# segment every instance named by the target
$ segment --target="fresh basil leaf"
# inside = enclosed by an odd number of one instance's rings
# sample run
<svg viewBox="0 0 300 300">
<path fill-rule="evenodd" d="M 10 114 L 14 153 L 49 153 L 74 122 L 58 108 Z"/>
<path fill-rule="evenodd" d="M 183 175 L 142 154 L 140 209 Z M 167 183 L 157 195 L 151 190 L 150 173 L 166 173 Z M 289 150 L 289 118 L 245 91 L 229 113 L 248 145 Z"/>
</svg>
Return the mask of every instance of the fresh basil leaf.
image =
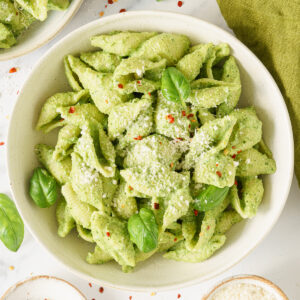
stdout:
<svg viewBox="0 0 300 300">
<path fill-rule="evenodd" d="M 190 83 L 180 71 L 174 67 L 170 67 L 166 69 L 165 69 L 162 75 L 161 88 L 162 93 L 165 98 L 169 101 L 173 101 L 173 102 L 185 104 L 184 100 L 187 99 L 190 94 L 191 89 L 190 87 Z"/>
<path fill-rule="evenodd" d="M 32 177 L 30 181 L 30 190 L 29 192 L 31 197 L 37 206 L 42 207 L 40 208 L 45 208 L 49 207 L 55 203 L 57 199 L 57 184 L 53 176 L 48 173 L 49 172 L 44 169 L 39 167 L 35 169 Z"/>
<path fill-rule="evenodd" d="M 9 197 L 4 194 L 0 194 L 0 239 L 9 250 L 16 252 L 19 248 L 23 240 L 24 236 L 24 225 L 22 220 L 13 201 Z"/>
<path fill-rule="evenodd" d="M 195 199 L 194 206 L 195 209 L 201 211 L 205 211 L 210 210 L 222 203 L 226 196 L 227 196 L 229 189 L 229 187 L 220 188 L 212 185 L 210 185 L 205 189 L 198 194 Z"/>
<path fill-rule="evenodd" d="M 158 242 L 158 226 L 156 222 L 154 214 L 152 210 L 147 208 L 142 208 L 138 214 L 131 216 L 128 222 L 128 230 L 130 235 L 131 241 L 135 243 L 140 250 L 145 253 L 149 252 L 157 248 Z"/>
</svg>

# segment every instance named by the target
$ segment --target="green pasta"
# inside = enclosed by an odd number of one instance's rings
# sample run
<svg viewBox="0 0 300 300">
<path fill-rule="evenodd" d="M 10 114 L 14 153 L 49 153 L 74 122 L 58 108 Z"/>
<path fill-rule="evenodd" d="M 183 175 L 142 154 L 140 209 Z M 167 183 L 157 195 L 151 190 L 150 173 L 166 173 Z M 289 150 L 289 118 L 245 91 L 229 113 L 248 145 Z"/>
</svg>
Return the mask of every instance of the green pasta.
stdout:
<svg viewBox="0 0 300 300">
<path fill-rule="evenodd" d="M 237 223 L 246 218 L 253 218 L 257 212 L 264 193 L 262 175 L 275 173 L 276 165 L 271 152 L 262 139 L 262 124 L 257 115 L 254 107 L 236 108 L 242 90 L 238 66 L 227 44 L 200 44 L 191 46 L 188 37 L 174 33 L 135 32 L 125 31 L 91 37 L 92 46 L 97 47 L 96 51 L 82 53 L 77 57 L 70 55 L 64 58 L 65 73 L 72 91 L 56 94 L 47 100 L 42 108 L 36 129 L 46 133 L 60 126 L 56 147 L 52 147 L 42 144 L 35 146 L 38 159 L 60 184 L 63 197 L 58 202 L 56 212 L 59 236 L 64 237 L 76 227 L 78 238 L 95 245 L 94 251 L 87 254 L 86 262 L 90 264 L 102 264 L 113 260 L 120 264 L 124 272 L 131 272 L 137 264 L 162 251 L 164 258 L 180 261 L 198 263 L 207 259 L 225 244 L 227 231 Z M 52 1 L 53 6 L 64 7 L 65 1 Z M 202 210 L 196 200 L 201 198 Z M 225 190 L 222 197 L 216 191 Z"/>
</svg>

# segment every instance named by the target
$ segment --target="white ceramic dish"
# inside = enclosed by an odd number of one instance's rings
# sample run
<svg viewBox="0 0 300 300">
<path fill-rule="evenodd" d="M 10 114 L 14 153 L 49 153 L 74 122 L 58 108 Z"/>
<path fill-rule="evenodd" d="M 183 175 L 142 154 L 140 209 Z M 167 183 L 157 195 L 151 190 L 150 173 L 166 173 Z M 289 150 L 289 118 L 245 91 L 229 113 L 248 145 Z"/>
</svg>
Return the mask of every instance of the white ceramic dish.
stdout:
<svg viewBox="0 0 300 300">
<path fill-rule="evenodd" d="M 18 282 L 9 288 L 0 299 L 1 300 L 34 300 L 38 299 L 59 300 L 64 300 L 68 299 L 77 300 L 88 300 L 78 289 L 68 282 L 62 279 L 50 276 L 43 275 L 31 277 L 23 281 Z"/>
<path fill-rule="evenodd" d="M 268 292 L 276 298 L 276 300 L 288 300 L 288 298 L 282 290 L 276 285 L 272 282 L 262 277 L 255 275 L 238 275 L 226 279 L 222 281 L 222 282 L 218 284 L 205 296 L 204 296 L 202 300 L 211 300 L 215 294 L 223 288 L 229 286 L 229 285 L 242 284 L 251 284 L 260 287 Z"/>
<path fill-rule="evenodd" d="M 8 137 L 8 168 L 12 191 L 19 210 L 27 226 L 38 241 L 54 256 L 69 269 L 85 279 L 103 285 L 138 291 L 166 290 L 194 284 L 219 274 L 237 263 L 259 244 L 275 224 L 284 206 L 289 191 L 293 173 L 293 139 L 290 121 L 284 101 L 273 79 L 260 61 L 239 41 L 227 32 L 211 24 L 189 16 L 163 12 L 140 11 L 115 15 L 87 24 L 68 35 L 48 51 L 39 62 L 24 85 L 12 114 Z M 181 263 L 164 259 L 159 254 L 138 265 L 132 274 L 123 274 L 117 264 L 90 265 L 85 262 L 85 256 L 91 246 L 77 238 L 75 233 L 64 239 L 58 238 L 54 209 L 41 209 L 35 206 L 28 194 L 29 180 L 37 163 L 33 149 L 35 144 L 42 142 L 48 143 L 55 142 L 55 135 L 45 136 L 34 130 L 41 107 L 45 100 L 56 92 L 69 90 L 63 67 L 63 57 L 70 52 L 74 54 L 92 49 L 89 42 L 90 36 L 115 30 L 130 30 L 166 31 L 186 34 L 194 42 L 226 42 L 230 44 L 234 55 L 239 62 L 243 89 L 241 105 L 254 105 L 263 124 L 264 138 L 272 150 L 277 163 L 277 171 L 274 175 L 264 177 L 265 195 L 257 215 L 254 219 L 245 221 L 233 228 L 230 232 L 225 246 L 208 260 L 200 264 Z"/>
<path fill-rule="evenodd" d="M 8 49 L 0 49 L 0 61 L 3 61 L 15 58 L 26 54 L 42 46 L 47 43 L 57 35 L 63 28 L 72 18 L 76 13 L 82 4 L 83 0 L 72 0 L 68 9 L 64 11 L 50 11 L 47 19 L 43 22 L 36 22 L 18 38 L 17 44 L 12 47 Z"/>
</svg>

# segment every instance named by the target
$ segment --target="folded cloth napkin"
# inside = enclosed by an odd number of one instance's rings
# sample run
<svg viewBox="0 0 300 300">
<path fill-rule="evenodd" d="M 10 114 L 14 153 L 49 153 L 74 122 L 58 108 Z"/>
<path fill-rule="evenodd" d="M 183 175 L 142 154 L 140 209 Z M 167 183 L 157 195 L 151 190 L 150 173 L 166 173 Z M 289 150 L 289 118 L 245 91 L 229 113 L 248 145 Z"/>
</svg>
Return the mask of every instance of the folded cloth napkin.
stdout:
<svg viewBox="0 0 300 300">
<path fill-rule="evenodd" d="M 300 186 L 300 0 L 217 0 L 222 13 L 229 27 L 233 30 L 237 37 L 255 53 L 265 65 L 272 74 L 280 89 L 287 105 L 292 122 L 295 145 L 295 172 Z"/>
</svg>

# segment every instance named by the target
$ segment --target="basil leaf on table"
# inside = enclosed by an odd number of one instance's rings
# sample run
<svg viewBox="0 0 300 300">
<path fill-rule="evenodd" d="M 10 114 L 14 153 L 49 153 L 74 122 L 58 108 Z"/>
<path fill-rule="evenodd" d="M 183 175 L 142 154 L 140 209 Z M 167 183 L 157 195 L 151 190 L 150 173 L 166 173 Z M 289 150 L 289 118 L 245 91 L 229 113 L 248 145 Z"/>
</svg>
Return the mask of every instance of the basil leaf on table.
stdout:
<svg viewBox="0 0 300 300">
<path fill-rule="evenodd" d="M 57 185 L 56 181 L 53 176 L 48 173 L 48 171 L 42 168 L 38 167 L 34 171 L 33 175 L 30 181 L 30 190 L 29 192 L 31 197 L 37 206 L 42 207 L 40 208 L 45 208 L 49 207 L 55 203 L 57 199 Z"/>
<path fill-rule="evenodd" d="M 229 189 L 229 187 L 220 188 L 212 185 L 210 185 L 205 189 L 198 194 L 195 199 L 194 206 L 195 209 L 201 211 L 205 211 L 210 210 L 222 203 L 226 196 L 227 196 Z"/>
<path fill-rule="evenodd" d="M 166 69 L 165 69 L 162 75 L 162 79 L 161 90 L 163 95 L 168 101 L 185 104 L 184 100 L 187 99 L 190 94 L 191 89 L 190 87 L 190 83 L 180 71 L 174 67 L 170 67 Z"/>
<path fill-rule="evenodd" d="M 157 248 L 158 242 L 158 226 L 156 222 L 154 214 L 151 209 L 146 208 L 142 208 L 138 214 L 131 216 L 128 222 L 128 230 L 130 235 L 131 241 L 135 243 L 141 252 L 147 253 Z"/>
<path fill-rule="evenodd" d="M 13 201 L 9 197 L 4 194 L 0 194 L 0 239 L 9 250 L 16 252 L 19 248 L 23 240 L 24 236 L 24 225 L 22 220 Z"/>
</svg>

